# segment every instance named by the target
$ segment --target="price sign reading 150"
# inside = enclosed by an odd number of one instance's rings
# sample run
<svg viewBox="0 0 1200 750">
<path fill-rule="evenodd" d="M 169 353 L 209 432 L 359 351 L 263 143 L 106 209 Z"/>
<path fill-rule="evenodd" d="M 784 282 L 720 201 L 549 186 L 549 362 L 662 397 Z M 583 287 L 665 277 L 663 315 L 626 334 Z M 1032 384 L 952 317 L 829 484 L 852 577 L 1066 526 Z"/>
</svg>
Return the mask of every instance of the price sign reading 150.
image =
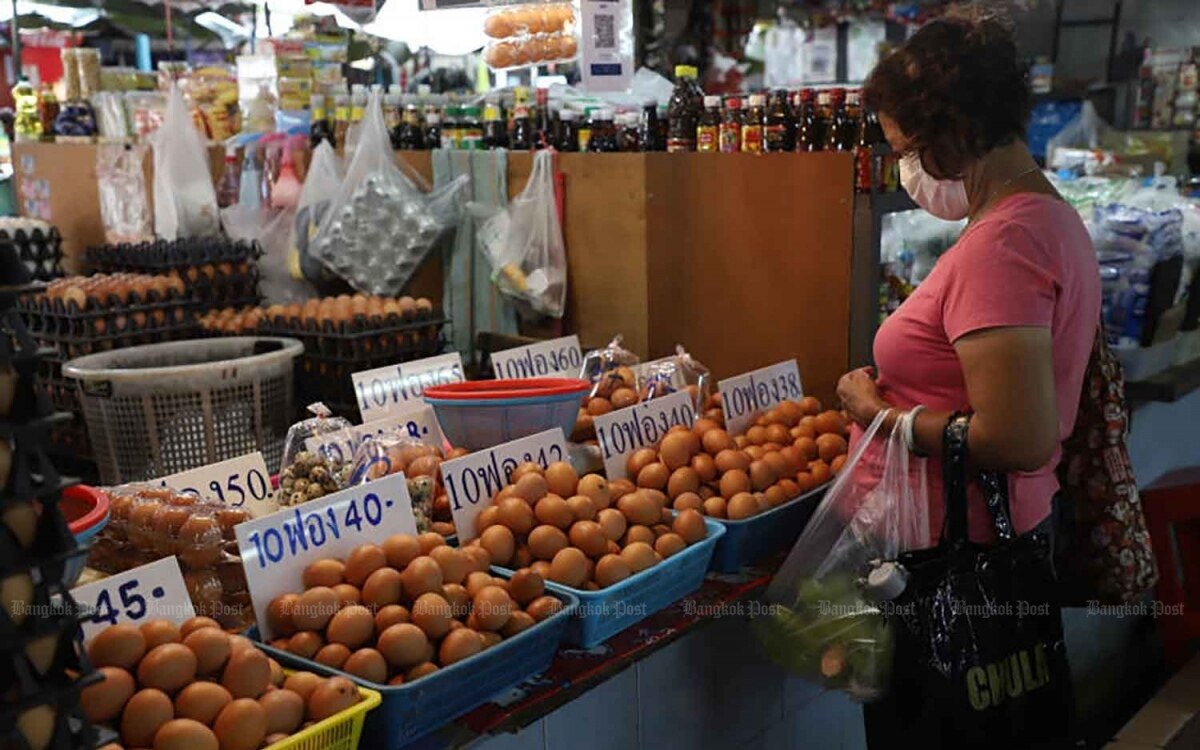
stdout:
<svg viewBox="0 0 1200 750">
<path fill-rule="evenodd" d="M 236 458 L 161 478 L 160 484 L 182 492 L 189 492 L 234 508 L 245 508 L 253 518 L 274 512 L 277 508 L 264 458 L 261 453 L 257 452 Z"/>
</svg>

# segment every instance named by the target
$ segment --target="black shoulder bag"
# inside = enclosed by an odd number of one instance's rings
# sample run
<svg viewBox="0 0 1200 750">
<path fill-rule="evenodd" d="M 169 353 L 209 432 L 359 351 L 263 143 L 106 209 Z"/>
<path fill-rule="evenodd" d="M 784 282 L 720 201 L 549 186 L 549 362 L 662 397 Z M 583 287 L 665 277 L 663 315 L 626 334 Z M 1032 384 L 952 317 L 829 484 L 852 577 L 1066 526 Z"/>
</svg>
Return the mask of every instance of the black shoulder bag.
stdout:
<svg viewBox="0 0 1200 750">
<path fill-rule="evenodd" d="M 907 739 L 927 747 L 1016 748 L 1071 748 L 1072 697 L 1049 533 L 1040 528 L 1019 536 L 1014 533 L 1008 503 L 1007 477 L 1000 475 L 979 475 L 999 543 L 985 548 L 968 541 L 967 450 L 968 415 L 954 415 L 945 429 L 943 463 L 946 521 L 937 547 L 903 554 L 900 561 L 908 572 L 907 586 L 890 611 L 897 635 L 891 693 L 883 702 L 865 707 L 870 747 L 902 747 Z"/>
</svg>

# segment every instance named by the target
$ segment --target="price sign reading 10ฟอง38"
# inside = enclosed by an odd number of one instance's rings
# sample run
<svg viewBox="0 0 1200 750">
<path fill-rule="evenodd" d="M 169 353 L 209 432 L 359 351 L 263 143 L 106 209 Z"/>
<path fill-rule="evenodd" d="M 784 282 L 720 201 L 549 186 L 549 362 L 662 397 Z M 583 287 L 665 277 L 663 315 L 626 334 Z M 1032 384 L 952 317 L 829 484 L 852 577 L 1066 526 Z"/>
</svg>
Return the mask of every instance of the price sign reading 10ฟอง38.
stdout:
<svg viewBox="0 0 1200 750">
<path fill-rule="evenodd" d="M 719 381 L 718 385 L 722 400 L 726 430 L 732 435 L 742 434 L 753 422 L 757 415 L 786 400 L 798 400 L 804 396 L 796 360 L 789 360 Z"/>
</svg>

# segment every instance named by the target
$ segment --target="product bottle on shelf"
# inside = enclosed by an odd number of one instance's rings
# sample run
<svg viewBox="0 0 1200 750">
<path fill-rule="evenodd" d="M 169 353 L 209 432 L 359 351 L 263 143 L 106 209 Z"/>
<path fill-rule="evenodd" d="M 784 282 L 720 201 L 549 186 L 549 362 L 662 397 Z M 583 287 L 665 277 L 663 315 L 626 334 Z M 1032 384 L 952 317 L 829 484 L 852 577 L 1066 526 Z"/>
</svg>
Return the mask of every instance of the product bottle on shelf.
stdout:
<svg viewBox="0 0 1200 750">
<path fill-rule="evenodd" d="M 527 102 L 518 102 L 514 107 L 512 125 L 511 146 L 512 150 L 530 151 L 534 149 L 538 140 Z"/>
<path fill-rule="evenodd" d="M 442 125 L 441 138 L 441 147 L 444 149 L 456 149 L 460 148 L 461 138 L 461 133 L 459 128 L 460 110 L 456 105 L 448 104 L 445 108 L 444 121 Z"/>
<path fill-rule="evenodd" d="M 323 141 L 327 141 L 334 145 L 333 129 L 329 121 L 326 106 L 326 97 L 321 94 L 314 94 L 310 101 L 310 113 L 311 117 L 310 130 L 310 146 L 314 149 Z"/>
<path fill-rule="evenodd" d="M 236 204 L 239 198 L 240 188 L 240 178 L 236 145 L 226 145 L 224 161 L 224 169 L 217 190 L 218 207 L 223 208 Z"/>
<path fill-rule="evenodd" d="M 585 107 L 582 118 L 580 118 L 578 128 L 578 140 L 580 152 L 588 152 L 590 149 L 590 141 L 592 133 L 593 121 L 598 107 Z"/>
<path fill-rule="evenodd" d="M 740 153 L 741 147 L 742 114 L 741 107 L 741 98 L 733 96 L 726 99 L 719 130 L 719 149 L 721 153 Z"/>
<path fill-rule="evenodd" d="M 43 81 L 39 89 L 39 104 L 38 108 L 43 136 L 53 134 L 53 125 L 59 113 L 59 103 L 52 87 L 47 82 Z"/>
<path fill-rule="evenodd" d="M 749 98 L 749 106 L 743 118 L 741 145 L 741 152 L 763 154 L 764 142 L 764 124 L 766 97 L 761 94 L 751 94 Z"/>
<path fill-rule="evenodd" d="M 41 122 L 38 112 L 38 94 L 30 82 L 22 77 L 16 84 L 12 90 L 15 106 L 14 133 L 18 141 L 37 141 L 42 134 Z"/>
<path fill-rule="evenodd" d="M 345 145 L 346 135 L 349 128 L 350 120 L 350 97 L 345 94 L 337 94 L 334 99 L 335 105 L 335 117 L 333 131 L 333 144 L 336 149 L 342 149 Z"/>
<path fill-rule="evenodd" d="M 667 152 L 687 152 L 696 150 L 696 130 L 702 104 L 696 101 L 696 91 L 700 89 L 696 80 L 698 76 L 697 69 L 692 66 L 680 65 L 675 67 L 676 85 L 668 104 L 668 129 Z"/>
<path fill-rule="evenodd" d="M 640 115 L 636 112 L 624 112 L 617 115 L 618 143 L 620 152 L 638 152 L 642 150 L 640 140 Z"/>
<path fill-rule="evenodd" d="M 830 92 L 830 108 L 823 140 L 823 149 L 827 151 L 846 151 L 854 135 L 846 136 L 850 126 L 846 118 L 844 105 L 845 89 L 835 89 Z"/>
<path fill-rule="evenodd" d="M 494 103 L 488 103 L 484 109 L 484 117 L 482 147 L 487 150 L 500 149 L 507 149 L 509 145 L 506 124 L 503 119 L 499 106 Z"/>
<path fill-rule="evenodd" d="M 536 91 L 536 108 L 533 119 L 534 141 L 534 148 L 541 149 L 551 146 L 554 142 L 554 129 L 549 102 L 549 89 L 539 87 Z"/>
<path fill-rule="evenodd" d="M 816 139 L 816 151 L 825 149 L 827 141 L 827 133 L 831 126 L 833 116 L 832 93 L 831 89 L 821 89 L 816 95 L 816 106 L 814 114 L 815 125 L 814 132 Z"/>
<path fill-rule="evenodd" d="M 795 148 L 796 125 L 792 111 L 787 100 L 787 91 L 778 88 L 770 96 L 767 107 L 764 130 L 764 150 L 768 152 L 790 152 Z"/>
<path fill-rule="evenodd" d="M 644 100 L 640 117 L 638 133 L 639 146 L 642 152 L 661 151 L 665 149 L 665 145 L 661 137 L 661 130 L 658 113 L 658 105 L 654 99 Z"/>
<path fill-rule="evenodd" d="M 655 150 L 666 151 L 669 135 L 669 129 L 668 106 L 661 103 L 657 105 L 657 118 L 659 133 L 658 148 Z"/>
<path fill-rule="evenodd" d="M 480 117 L 480 108 L 476 106 L 469 106 L 461 109 L 462 114 L 459 123 L 459 148 L 466 150 L 483 150 L 483 129 Z"/>
<path fill-rule="evenodd" d="M 720 135 L 721 115 L 720 111 L 721 97 L 714 95 L 709 95 L 704 97 L 704 110 L 697 126 L 696 143 L 698 152 L 713 153 L 719 152 L 720 146 Z"/>
<path fill-rule="evenodd" d="M 438 112 L 426 113 L 425 120 L 424 138 L 427 149 L 431 150 L 443 147 L 442 136 L 441 116 Z"/>
<path fill-rule="evenodd" d="M 900 189 L 899 178 L 899 164 L 898 155 L 891 148 L 887 141 L 881 125 L 875 113 L 868 111 L 870 138 L 874 146 L 873 153 L 875 174 L 880 183 L 877 188 L 884 192 L 894 192 Z"/>
<path fill-rule="evenodd" d="M 811 89 L 804 89 L 797 93 L 795 109 L 797 121 L 796 151 L 803 152 L 819 151 L 821 144 L 819 131 L 814 104 L 815 92 Z"/>
<path fill-rule="evenodd" d="M 402 114 L 402 101 L 399 93 L 389 92 L 384 95 L 383 112 L 385 122 L 390 138 L 393 149 L 404 148 L 401 144 L 402 126 L 403 121 Z"/>
<path fill-rule="evenodd" d="M 870 193 L 873 187 L 877 187 L 873 173 L 876 166 L 874 142 L 870 124 L 870 119 L 865 111 L 860 109 L 858 113 L 858 118 L 854 148 L 855 174 L 855 187 L 857 192 L 864 193 Z"/>
<path fill-rule="evenodd" d="M 843 118 L 845 125 L 843 132 L 844 150 L 849 151 L 854 150 L 859 134 L 859 128 L 863 113 L 861 103 L 861 89 L 851 89 L 846 92 L 845 105 L 843 112 Z"/>
<path fill-rule="evenodd" d="M 564 152 L 580 152 L 578 113 L 572 110 L 565 109 L 560 113 L 561 125 L 561 133 L 559 141 L 557 145 L 558 150 Z"/>
<path fill-rule="evenodd" d="M 615 125 L 613 110 L 603 106 L 594 112 L 588 147 L 588 151 L 592 153 L 613 153 L 618 151 L 619 147 Z"/>
<path fill-rule="evenodd" d="M 425 150 L 426 144 L 421 119 L 421 113 L 416 104 L 408 104 L 404 110 L 403 117 L 398 130 L 398 148 L 406 150 Z"/>
</svg>

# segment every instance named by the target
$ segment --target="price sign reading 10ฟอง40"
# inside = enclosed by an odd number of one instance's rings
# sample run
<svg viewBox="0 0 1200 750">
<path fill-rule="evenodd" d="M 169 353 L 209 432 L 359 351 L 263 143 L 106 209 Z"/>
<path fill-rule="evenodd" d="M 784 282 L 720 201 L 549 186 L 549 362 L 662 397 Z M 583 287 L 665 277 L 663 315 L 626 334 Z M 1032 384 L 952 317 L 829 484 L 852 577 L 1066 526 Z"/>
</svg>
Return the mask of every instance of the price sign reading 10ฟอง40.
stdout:
<svg viewBox="0 0 1200 750">
<path fill-rule="evenodd" d="M 627 477 L 626 463 L 629 456 L 638 449 L 656 445 L 672 427 L 683 426 L 690 429 L 695 421 L 695 409 L 690 391 L 682 390 L 672 394 L 601 415 L 593 419 L 605 466 L 606 475 L 610 480 Z"/>
<path fill-rule="evenodd" d="M 786 400 L 798 400 L 804 396 L 797 365 L 792 359 L 719 381 L 719 386 L 727 431 L 732 435 L 742 434 L 753 422 L 757 415 Z"/>
</svg>

